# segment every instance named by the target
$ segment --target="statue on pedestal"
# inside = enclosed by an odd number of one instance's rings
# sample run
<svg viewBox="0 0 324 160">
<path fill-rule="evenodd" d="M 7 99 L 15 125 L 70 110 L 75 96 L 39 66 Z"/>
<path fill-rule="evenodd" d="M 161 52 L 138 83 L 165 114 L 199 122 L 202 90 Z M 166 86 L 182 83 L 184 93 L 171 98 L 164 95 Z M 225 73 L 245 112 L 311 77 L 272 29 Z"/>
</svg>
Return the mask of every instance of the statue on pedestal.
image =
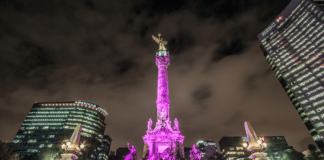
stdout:
<svg viewBox="0 0 324 160">
<path fill-rule="evenodd" d="M 166 118 L 166 113 L 164 109 L 162 109 L 160 113 L 160 118 L 163 122 Z"/>
<path fill-rule="evenodd" d="M 190 159 L 193 160 L 201 160 L 201 154 L 202 152 L 195 148 L 195 144 L 193 144 L 192 150 L 190 152 Z"/>
<path fill-rule="evenodd" d="M 126 154 L 125 160 L 137 160 L 137 152 L 133 144 L 131 149 L 129 146 L 129 143 L 127 143 L 128 148 L 130 151 L 130 152 L 127 156 Z"/>
<path fill-rule="evenodd" d="M 163 41 L 163 38 L 160 38 L 161 36 L 160 32 L 158 35 L 158 38 L 152 35 L 153 40 L 155 40 L 159 45 L 159 50 L 162 51 L 166 51 L 166 49 L 165 45 L 167 45 L 167 41 Z"/>
<path fill-rule="evenodd" d="M 179 126 L 177 118 L 175 118 L 174 123 L 174 130 L 179 130 Z"/>
<path fill-rule="evenodd" d="M 148 129 L 146 130 L 151 131 L 152 130 L 151 126 L 152 128 L 152 122 L 151 117 L 148 122 L 148 127 L 147 125 Z"/>
</svg>

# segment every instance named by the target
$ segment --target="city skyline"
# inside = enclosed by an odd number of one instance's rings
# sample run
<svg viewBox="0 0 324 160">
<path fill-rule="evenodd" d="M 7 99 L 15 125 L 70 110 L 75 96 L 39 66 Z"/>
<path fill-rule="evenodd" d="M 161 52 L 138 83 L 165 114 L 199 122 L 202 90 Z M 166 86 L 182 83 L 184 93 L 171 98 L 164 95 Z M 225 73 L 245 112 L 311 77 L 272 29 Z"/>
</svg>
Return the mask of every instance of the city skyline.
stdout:
<svg viewBox="0 0 324 160">
<path fill-rule="evenodd" d="M 237 4 L 233 1 L 206 2 L 182 1 L 182 5 L 171 1 L 148 1 L 140 0 L 125 4 L 124 1 L 108 3 L 97 1 L 44 2 L 40 1 L 29 2 L 17 1 L 16 3 L 7 1 L 0 2 L 0 39 L 1 63 L 3 70 L 1 81 L 0 112 L 0 139 L 11 142 L 34 102 L 54 102 L 82 100 L 100 105 L 109 113 L 105 120 L 106 126 L 105 133 L 112 138 L 112 152 L 120 147 L 126 147 L 127 141 L 137 149 L 138 155 L 141 155 L 144 146 L 142 138 L 146 131 L 148 118 L 152 118 L 154 125 L 156 121 L 156 106 L 157 70 L 154 57 L 158 47 L 151 39 L 151 35 L 162 33 L 163 37 L 168 43 L 171 59 L 171 64 L 168 69 L 170 97 L 170 119 L 178 118 L 181 134 L 185 136 L 184 147 L 190 147 L 199 140 L 211 139 L 217 142 L 224 136 L 245 136 L 244 121 L 250 121 L 258 136 L 284 136 L 289 144 L 299 151 L 306 151 L 308 143 L 315 144 L 290 100 L 264 58 L 257 36 L 286 6 L 290 1 L 282 1 L 260 2 L 252 0 Z"/>
</svg>

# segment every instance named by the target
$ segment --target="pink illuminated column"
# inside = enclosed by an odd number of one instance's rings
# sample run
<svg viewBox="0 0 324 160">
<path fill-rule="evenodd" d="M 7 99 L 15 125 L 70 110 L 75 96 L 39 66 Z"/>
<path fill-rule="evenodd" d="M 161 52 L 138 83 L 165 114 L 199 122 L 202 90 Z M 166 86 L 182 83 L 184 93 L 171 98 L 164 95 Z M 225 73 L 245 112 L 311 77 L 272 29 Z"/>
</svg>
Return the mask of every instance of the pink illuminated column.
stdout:
<svg viewBox="0 0 324 160">
<path fill-rule="evenodd" d="M 157 94 L 157 98 L 156 102 L 157 110 L 157 118 L 158 120 L 162 120 L 164 118 L 167 120 L 169 120 L 169 107 L 170 103 L 169 96 L 168 82 L 167 67 L 169 66 L 170 62 L 170 56 L 168 52 L 166 51 L 158 51 L 156 55 L 156 64 L 158 68 L 158 75 Z"/>
</svg>

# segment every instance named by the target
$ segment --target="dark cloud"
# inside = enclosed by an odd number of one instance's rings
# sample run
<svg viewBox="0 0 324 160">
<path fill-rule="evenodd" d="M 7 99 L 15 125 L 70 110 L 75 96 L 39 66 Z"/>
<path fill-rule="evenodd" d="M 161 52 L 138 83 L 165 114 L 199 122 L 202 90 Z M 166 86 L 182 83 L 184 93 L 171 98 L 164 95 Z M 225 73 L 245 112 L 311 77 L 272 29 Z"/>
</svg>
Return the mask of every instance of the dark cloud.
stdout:
<svg viewBox="0 0 324 160">
<path fill-rule="evenodd" d="M 231 126 L 233 126 L 240 124 L 241 126 L 240 122 L 241 124 L 243 120 L 244 123 L 244 117 L 242 112 L 237 112 L 237 111 L 233 113 L 232 114 L 232 115 L 227 118 L 229 120 L 225 121 L 224 120 L 224 125 Z"/>
<path fill-rule="evenodd" d="M 206 84 L 204 84 L 200 85 L 197 89 L 194 90 L 193 95 L 194 99 L 198 101 L 199 102 L 201 102 L 205 100 L 210 97 L 211 97 L 212 93 L 211 88 L 210 90 L 210 85 Z"/>
<path fill-rule="evenodd" d="M 217 50 L 216 51 L 214 55 L 215 55 L 213 59 L 215 61 L 217 61 L 222 58 L 227 56 L 234 55 L 242 53 L 242 52 L 244 49 L 244 47 L 242 43 L 242 40 L 238 39 L 236 39 L 232 41 L 229 43 L 231 44 L 227 44 L 224 42 L 221 43 L 221 47 Z"/>
</svg>

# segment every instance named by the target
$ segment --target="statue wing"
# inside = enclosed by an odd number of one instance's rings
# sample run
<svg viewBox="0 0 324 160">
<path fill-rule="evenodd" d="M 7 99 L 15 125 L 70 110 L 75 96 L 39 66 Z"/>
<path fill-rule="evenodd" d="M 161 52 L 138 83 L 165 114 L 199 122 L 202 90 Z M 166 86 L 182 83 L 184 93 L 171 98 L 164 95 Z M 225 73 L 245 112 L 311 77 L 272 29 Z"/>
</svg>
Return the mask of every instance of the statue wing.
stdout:
<svg viewBox="0 0 324 160">
<path fill-rule="evenodd" d="M 153 34 L 152 36 L 153 40 L 155 40 L 159 45 L 160 41 L 157 37 L 156 38 Z"/>
</svg>

